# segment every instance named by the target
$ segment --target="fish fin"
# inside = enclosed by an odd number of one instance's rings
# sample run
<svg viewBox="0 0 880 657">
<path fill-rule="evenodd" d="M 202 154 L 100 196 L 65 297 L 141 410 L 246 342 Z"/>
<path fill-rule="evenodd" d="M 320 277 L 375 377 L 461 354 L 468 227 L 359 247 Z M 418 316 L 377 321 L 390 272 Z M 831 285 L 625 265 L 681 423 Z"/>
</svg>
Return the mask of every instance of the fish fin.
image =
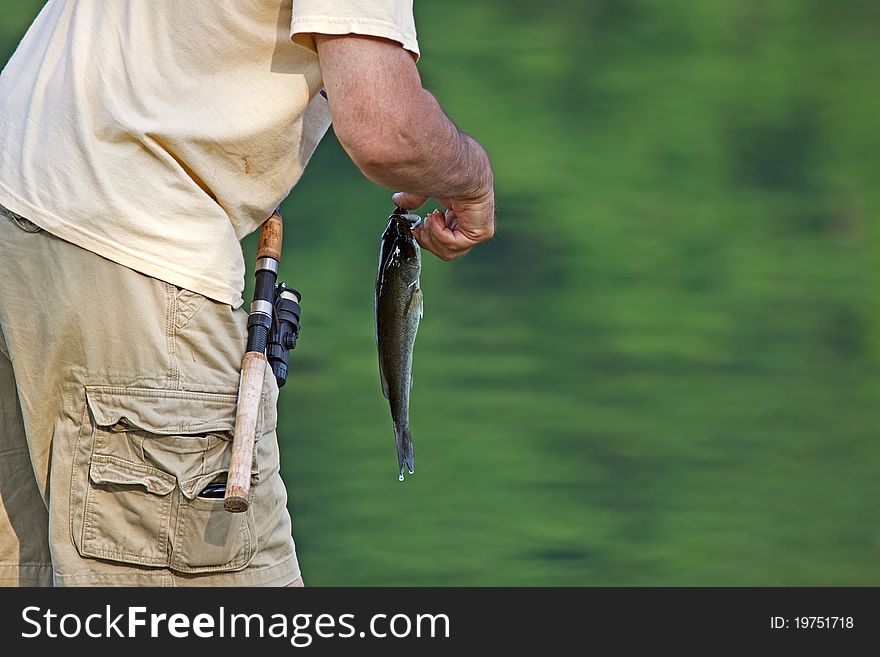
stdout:
<svg viewBox="0 0 880 657">
<path fill-rule="evenodd" d="M 411 435 L 408 425 L 399 428 L 395 427 L 395 440 L 397 449 L 399 464 L 399 480 L 403 482 L 405 469 L 407 469 L 410 475 L 414 474 L 414 453 Z"/>
<path fill-rule="evenodd" d="M 417 308 L 420 320 L 423 316 L 423 295 L 421 289 L 417 287 L 415 287 L 412 292 L 406 308 L 406 313 L 409 314 L 413 308 Z"/>
</svg>

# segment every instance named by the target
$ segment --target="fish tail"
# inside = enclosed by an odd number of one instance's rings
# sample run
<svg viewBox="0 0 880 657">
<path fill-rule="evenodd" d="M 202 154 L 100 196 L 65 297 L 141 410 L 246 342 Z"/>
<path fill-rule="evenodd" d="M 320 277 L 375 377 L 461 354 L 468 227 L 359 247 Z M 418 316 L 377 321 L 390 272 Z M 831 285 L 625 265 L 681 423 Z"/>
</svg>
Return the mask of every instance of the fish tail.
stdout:
<svg viewBox="0 0 880 657">
<path fill-rule="evenodd" d="M 399 480 L 403 482 L 405 467 L 408 471 L 410 475 L 414 474 L 414 458 L 413 445 L 410 431 L 408 425 L 403 426 L 395 429 L 395 439 L 397 448 L 399 463 Z"/>
</svg>

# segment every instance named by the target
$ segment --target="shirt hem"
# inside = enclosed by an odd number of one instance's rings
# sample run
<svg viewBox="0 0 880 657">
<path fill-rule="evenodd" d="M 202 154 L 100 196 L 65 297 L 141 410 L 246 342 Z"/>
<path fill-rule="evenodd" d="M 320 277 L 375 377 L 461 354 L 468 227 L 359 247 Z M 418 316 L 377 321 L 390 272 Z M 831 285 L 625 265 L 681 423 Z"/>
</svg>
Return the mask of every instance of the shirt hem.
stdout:
<svg viewBox="0 0 880 657">
<path fill-rule="evenodd" d="M 227 304 L 236 309 L 244 303 L 241 293 L 227 286 L 219 285 L 216 280 L 198 277 L 151 262 L 116 244 L 111 244 L 71 223 L 64 221 L 52 213 L 36 207 L 24 200 L 0 183 L 0 203 L 9 210 L 26 218 L 47 232 L 59 238 L 123 266 L 149 276 L 203 295 L 213 300 Z"/>
</svg>

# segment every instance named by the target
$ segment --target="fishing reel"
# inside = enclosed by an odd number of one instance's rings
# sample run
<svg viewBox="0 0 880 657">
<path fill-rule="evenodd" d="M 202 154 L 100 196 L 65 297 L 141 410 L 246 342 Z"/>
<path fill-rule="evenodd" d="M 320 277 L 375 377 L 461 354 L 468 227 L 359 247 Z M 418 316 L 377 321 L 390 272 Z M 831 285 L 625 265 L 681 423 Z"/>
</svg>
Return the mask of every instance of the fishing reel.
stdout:
<svg viewBox="0 0 880 657">
<path fill-rule="evenodd" d="M 277 382 L 279 388 L 285 385 L 288 374 L 288 363 L 289 351 L 295 348 L 300 326 L 301 307 L 299 303 L 301 296 L 297 290 L 288 287 L 282 282 L 277 285 L 274 291 L 273 310 L 273 318 L 266 349 L 266 356 Z"/>
</svg>

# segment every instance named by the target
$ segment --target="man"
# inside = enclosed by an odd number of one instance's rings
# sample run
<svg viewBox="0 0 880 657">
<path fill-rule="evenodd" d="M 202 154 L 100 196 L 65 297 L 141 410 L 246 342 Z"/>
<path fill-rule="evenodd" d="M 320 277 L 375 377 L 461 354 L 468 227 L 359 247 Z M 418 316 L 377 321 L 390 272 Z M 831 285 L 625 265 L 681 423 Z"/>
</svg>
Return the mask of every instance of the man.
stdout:
<svg viewBox="0 0 880 657">
<path fill-rule="evenodd" d="M 451 260 L 492 236 L 494 223 L 493 177 L 485 150 L 455 127 L 421 83 L 415 63 L 419 53 L 410 1 L 292 0 L 189 2 L 49 0 L 0 76 L 0 475 L 0 581 L 8 585 L 302 585 L 279 468 L 275 410 L 278 388 L 267 368 L 248 513 L 227 514 L 207 486 L 223 481 L 228 467 L 240 363 L 246 340 L 246 312 L 242 307 L 244 263 L 238 240 L 257 229 L 291 190 L 330 123 L 353 162 L 375 183 L 395 190 L 395 203 L 413 210 L 433 196 L 449 209 L 431 213 L 416 234 L 421 245 L 441 258 Z"/>
</svg>

